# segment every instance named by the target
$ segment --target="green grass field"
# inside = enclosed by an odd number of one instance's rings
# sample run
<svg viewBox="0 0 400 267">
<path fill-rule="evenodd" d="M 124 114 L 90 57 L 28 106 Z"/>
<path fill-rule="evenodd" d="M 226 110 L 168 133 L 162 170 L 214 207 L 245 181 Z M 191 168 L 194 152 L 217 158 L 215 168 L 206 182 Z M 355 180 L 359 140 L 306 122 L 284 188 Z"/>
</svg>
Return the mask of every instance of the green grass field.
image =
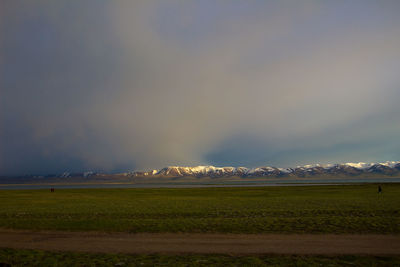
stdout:
<svg viewBox="0 0 400 267">
<path fill-rule="evenodd" d="M 277 255 L 249 256 L 207 255 L 140 255 L 118 254 L 82 253 L 60 252 L 49 252 L 37 250 L 28 250 L 0 249 L 0 263 L 7 264 L 10 266 L 36 266 L 40 267 L 53 266 L 175 266 L 254 266 L 302 266 L 306 267 L 311 266 L 358 266 L 362 267 L 373 266 L 400 266 L 400 257 L 384 257 L 362 256 L 338 256 L 334 257 L 318 256 L 281 256 Z"/>
<path fill-rule="evenodd" d="M 378 194 L 376 185 L 315 186 L 289 187 L 206 188 L 188 189 L 73 189 L 57 190 L 53 194 L 48 190 L 0 190 L 0 228 L 84 231 L 159 232 L 210 232 L 233 233 L 385 233 L 400 233 L 400 184 L 384 184 L 382 194 Z"/>
</svg>

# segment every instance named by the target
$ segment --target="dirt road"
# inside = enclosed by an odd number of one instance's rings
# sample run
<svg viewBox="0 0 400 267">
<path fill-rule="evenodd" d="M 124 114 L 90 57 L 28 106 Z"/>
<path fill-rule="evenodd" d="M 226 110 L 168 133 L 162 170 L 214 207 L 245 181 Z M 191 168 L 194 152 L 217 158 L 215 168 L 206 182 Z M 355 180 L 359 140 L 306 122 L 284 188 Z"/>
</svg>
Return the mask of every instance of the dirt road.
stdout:
<svg viewBox="0 0 400 267">
<path fill-rule="evenodd" d="M 71 232 L 43 231 L 21 231 L 0 229 L 0 247 L 69 251 L 121 253 L 168 253 L 172 254 L 193 253 L 219 253 L 235 255 L 266 254 L 312 254 L 329 255 L 352 254 L 385 255 L 400 255 L 400 235 L 314 235 L 306 234 L 302 235 L 270 234 L 255 235 L 233 234 L 177 234 L 169 233 L 155 234 L 143 233 L 139 234 L 115 233 Z"/>
</svg>

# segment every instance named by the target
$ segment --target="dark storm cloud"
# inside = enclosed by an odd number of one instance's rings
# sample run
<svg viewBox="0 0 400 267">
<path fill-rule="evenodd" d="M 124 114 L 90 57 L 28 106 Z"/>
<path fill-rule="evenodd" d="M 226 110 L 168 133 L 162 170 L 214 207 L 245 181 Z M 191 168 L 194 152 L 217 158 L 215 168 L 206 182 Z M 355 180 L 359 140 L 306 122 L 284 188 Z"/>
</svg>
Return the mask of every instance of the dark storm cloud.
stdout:
<svg viewBox="0 0 400 267">
<path fill-rule="evenodd" d="M 400 126 L 398 101 L 400 94 L 398 70 L 400 66 L 400 7 L 396 1 L 377 2 L 371 1 L 304 2 L 300 4 L 278 1 L 249 1 L 234 3 L 208 1 L 180 2 L 148 1 L 137 3 L 130 1 L 86 1 L 82 2 L 60 1 L 1 1 L 0 7 L 0 169 L 3 174 L 58 172 L 65 170 L 95 169 L 100 170 L 123 170 L 137 168 L 156 168 L 171 164 L 180 165 L 214 164 L 233 165 L 244 164 L 249 166 L 271 164 L 282 166 L 313 161 L 324 162 L 389 160 L 398 158 Z"/>
</svg>

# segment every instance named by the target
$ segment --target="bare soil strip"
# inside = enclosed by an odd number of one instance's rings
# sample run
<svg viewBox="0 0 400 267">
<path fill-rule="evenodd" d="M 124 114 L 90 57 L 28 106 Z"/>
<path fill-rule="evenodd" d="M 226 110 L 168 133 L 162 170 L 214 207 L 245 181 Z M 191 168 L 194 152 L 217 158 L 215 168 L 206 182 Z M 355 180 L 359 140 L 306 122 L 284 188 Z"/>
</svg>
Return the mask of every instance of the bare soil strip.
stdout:
<svg viewBox="0 0 400 267">
<path fill-rule="evenodd" d="M 186 253 L 243 255 L 260 254 L 295 254 L 342 255 L 347 254 L 370 255 L 400 255 L 400 235 L 347 235 L 277 234 L 262 234 L 258 235 L 250 234 L 204 234 L 162 233 L 158 234 L 146 233 L 135 234 L 123 233 L 68 232 L 48 231 L 27 231 L 0 229 L 0 247 L 49 250 L 54 251 L 69 251 L 115 253 L 125 253 L 144 254 L 153 253 L 182 254 Z"/>
</svg>

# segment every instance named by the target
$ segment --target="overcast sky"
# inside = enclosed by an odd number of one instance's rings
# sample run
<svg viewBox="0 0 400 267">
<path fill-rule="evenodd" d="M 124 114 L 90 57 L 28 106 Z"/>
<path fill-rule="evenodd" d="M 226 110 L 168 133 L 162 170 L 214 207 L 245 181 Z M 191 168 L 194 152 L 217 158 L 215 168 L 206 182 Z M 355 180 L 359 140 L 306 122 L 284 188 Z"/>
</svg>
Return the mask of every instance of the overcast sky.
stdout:
<svg viewBox="0 0 400 267">
<path fill-rule="evenodd" d="M 374 162 L 400 159 L 400 0 L 369 1 L 204 1 L 120 1 L 92 0 L 78 1 L 60 0 L 36 1 L 2 0 L 0 4 L 0 175 L 37 174 L 90 170 L 114 172 L 158 168 L 170 165 L 271 166 L 285 167 L 311 163 Z"/>
</svg>

